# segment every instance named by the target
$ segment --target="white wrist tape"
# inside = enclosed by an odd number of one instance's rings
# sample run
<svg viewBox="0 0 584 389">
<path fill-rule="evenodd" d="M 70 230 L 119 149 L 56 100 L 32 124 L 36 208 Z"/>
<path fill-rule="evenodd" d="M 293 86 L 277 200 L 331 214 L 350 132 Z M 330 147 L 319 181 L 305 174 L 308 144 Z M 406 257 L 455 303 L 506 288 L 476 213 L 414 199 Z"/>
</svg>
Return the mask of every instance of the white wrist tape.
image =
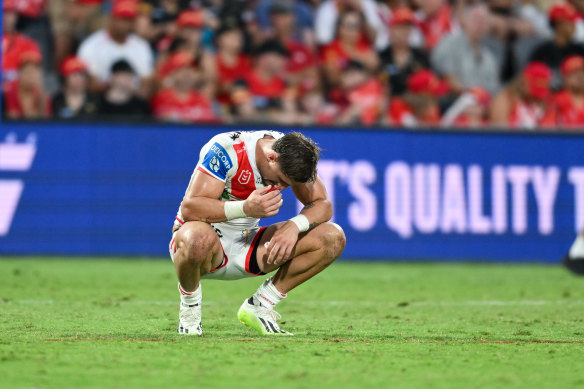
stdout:
<svg viewBox="0 0 584 389">
<path fill-rule="evenodd" d="M 244 201 L 225 201 L 224 204 L 224 209 L 225 215 L 228 221 L 234 219 L 247 217 L 244 211 Z"/>
<path fill-rule="evenodd" d="M 303 232 L 308 231 L 310 224 L 306 216 L 304 215 L 300 214 L 290 219 L 289 220 L 293 222 L 298 227 L 300 232 Z"/>
</svg>

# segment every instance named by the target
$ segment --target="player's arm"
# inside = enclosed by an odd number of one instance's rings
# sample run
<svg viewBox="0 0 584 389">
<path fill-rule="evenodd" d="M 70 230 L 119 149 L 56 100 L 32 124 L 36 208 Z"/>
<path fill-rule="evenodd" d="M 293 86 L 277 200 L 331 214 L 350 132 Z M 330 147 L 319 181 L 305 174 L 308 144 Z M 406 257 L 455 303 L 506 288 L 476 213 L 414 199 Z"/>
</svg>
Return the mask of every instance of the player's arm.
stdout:
<svg viewBox="0 0 584 389">
<path fill-rule="evenodd" d="M 332 216 L 332 205 L 323 182 L 318 177 L 314 182 L 310 183 L 296 184 L 291 187 L 297 199 L 305 205 L 299 215 L 288 221 L 279 229 L 274 234 L 269 243 L 268 250 L 268 257 L 267 262 L 277 264 L 285 260 L 289 259 L 293 249 L 298 239 L 299 234 L 315 227 L 330 220 Z"/>
<path fill-rule="evenodd" d="M 249 197 L 244 201 L 231 201 L 225 202 L 220 199 L 225 188 L 224 182 L 201 171 L 197 170 L 194 174 L 191 182 L 181 204 L 181 211 L 184 221 L 202 221 L 208 223 L 215 223 L 235 219 L 241 217 L 254 217 L 261 218 L 276 215 L 282 203 L 282 199 L 279 191 L 274 191 L 267 193 L 271 188 L 270 186 L 258 189 L 251 193 Z"/>
<path fill-rule="evenodd" d="M 304 206 L 300 213 L 308 219 L 309 229 L 313 228 L 320 224 L 327 222 L 332 218 L 332 204 L 327 193 L 326 188 L 318 176 L 314 183 L 297 184 L 291 187 L 292 190 L 296 197 Z"/>
</svg>

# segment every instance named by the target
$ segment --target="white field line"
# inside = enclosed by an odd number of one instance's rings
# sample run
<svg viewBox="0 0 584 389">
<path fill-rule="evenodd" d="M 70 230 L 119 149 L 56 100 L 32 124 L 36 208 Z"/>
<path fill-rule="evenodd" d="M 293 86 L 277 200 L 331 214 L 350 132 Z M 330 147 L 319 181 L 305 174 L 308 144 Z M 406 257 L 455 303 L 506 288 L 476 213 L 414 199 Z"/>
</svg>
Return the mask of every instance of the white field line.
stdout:
<svg viewBox="0 0 584 389">
<path fill-rule="evenodd" d="M 584 305 L 584 300 L 508 300 L 504 301 L 498 300 L 466 300 L 464 301 L 416 301 L 408 302 L 407 306 L 477 306 L 538 306 L 551 305 L 574 306 Z M 397 301 L 375 302 L 377 301 L 328 301 L 291 301 L 289 302 L 296 305 L 313 306 L 368 306 L 372 307 L 377 306 L 396 306 L 401 302 Z M 168 306 L 178 305 L 178 298 L 177 301 L 136 300 L 122 301 L 112 301 L 112 304 L 117 304 L 125 306 L 132 306 L 153 305 Z M 12 300 L 4 301 L 0 300 L 0 305 L 5 304 L 20 304 L 24 305 L 45 304 L 54 304 L 55 300 Z M 218 301 L 208 300 L 204 300 L 204 305 L 226 305 Z M 77 303 L 87 304 L 87 301 L 77 301 Z M 65 304 L 71 304 L 70 301 Z"/>
</svg>

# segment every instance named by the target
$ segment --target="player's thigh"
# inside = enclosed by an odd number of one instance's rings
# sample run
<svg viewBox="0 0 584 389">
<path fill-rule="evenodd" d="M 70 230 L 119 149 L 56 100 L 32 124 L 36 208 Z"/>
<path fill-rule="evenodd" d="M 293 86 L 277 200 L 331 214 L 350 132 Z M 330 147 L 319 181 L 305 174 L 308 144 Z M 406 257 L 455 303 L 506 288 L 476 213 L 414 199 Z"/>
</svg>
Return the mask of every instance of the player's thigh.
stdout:
<svg viewBox="0 0 584 389">
<path fill-rule="evenodd" d="M 338 246 L 344 247 L 345 241 L 345 236 L 341 227 L 334 223 L 330 222 L 326 222 L 304 233 L 301 233 L 291 255 L 291 259 L 305 253 L 317 250 L 324 247 L 334 249 Z M 268 251 L 264 244 L 270 241 L 273 236 L 286 222 L 281 222 L 267 227 L 260 240 L 257 251 L 257 258 L 259 267 L 263 272 L 268 273 L 279 267 L 267 263 Z"/>
<path fill-rule="evenodd" d="M 223 259 L 223 253 L 220 240 L 214 228 L 207 223 L 194 221 L 184 223 L 179 229 L 174 238 L 174 261 L 189 261 L 201 266 L 201 270 L 206 273 L 220 265 Z"/>
</svg>

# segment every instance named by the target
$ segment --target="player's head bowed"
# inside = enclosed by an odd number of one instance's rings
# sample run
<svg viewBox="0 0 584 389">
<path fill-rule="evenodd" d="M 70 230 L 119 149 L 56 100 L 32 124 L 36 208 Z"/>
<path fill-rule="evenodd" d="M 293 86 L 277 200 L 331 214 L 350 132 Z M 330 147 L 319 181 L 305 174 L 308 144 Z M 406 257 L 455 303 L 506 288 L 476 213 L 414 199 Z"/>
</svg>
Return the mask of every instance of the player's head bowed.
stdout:
<svg viewBox="0 0 584 389">
<path fill-rule="evenodd" d="M 298 183 L 312 182 L 316 180 L 317 174 L 317 163 L 319 159 L 319 153 L 320 149 L 314 141 L 297 132 L 291 132 L 275 141 L 272 147 L 274 151 L 278 154 L 278 163 L 283 174 Z"/>
</svg>

